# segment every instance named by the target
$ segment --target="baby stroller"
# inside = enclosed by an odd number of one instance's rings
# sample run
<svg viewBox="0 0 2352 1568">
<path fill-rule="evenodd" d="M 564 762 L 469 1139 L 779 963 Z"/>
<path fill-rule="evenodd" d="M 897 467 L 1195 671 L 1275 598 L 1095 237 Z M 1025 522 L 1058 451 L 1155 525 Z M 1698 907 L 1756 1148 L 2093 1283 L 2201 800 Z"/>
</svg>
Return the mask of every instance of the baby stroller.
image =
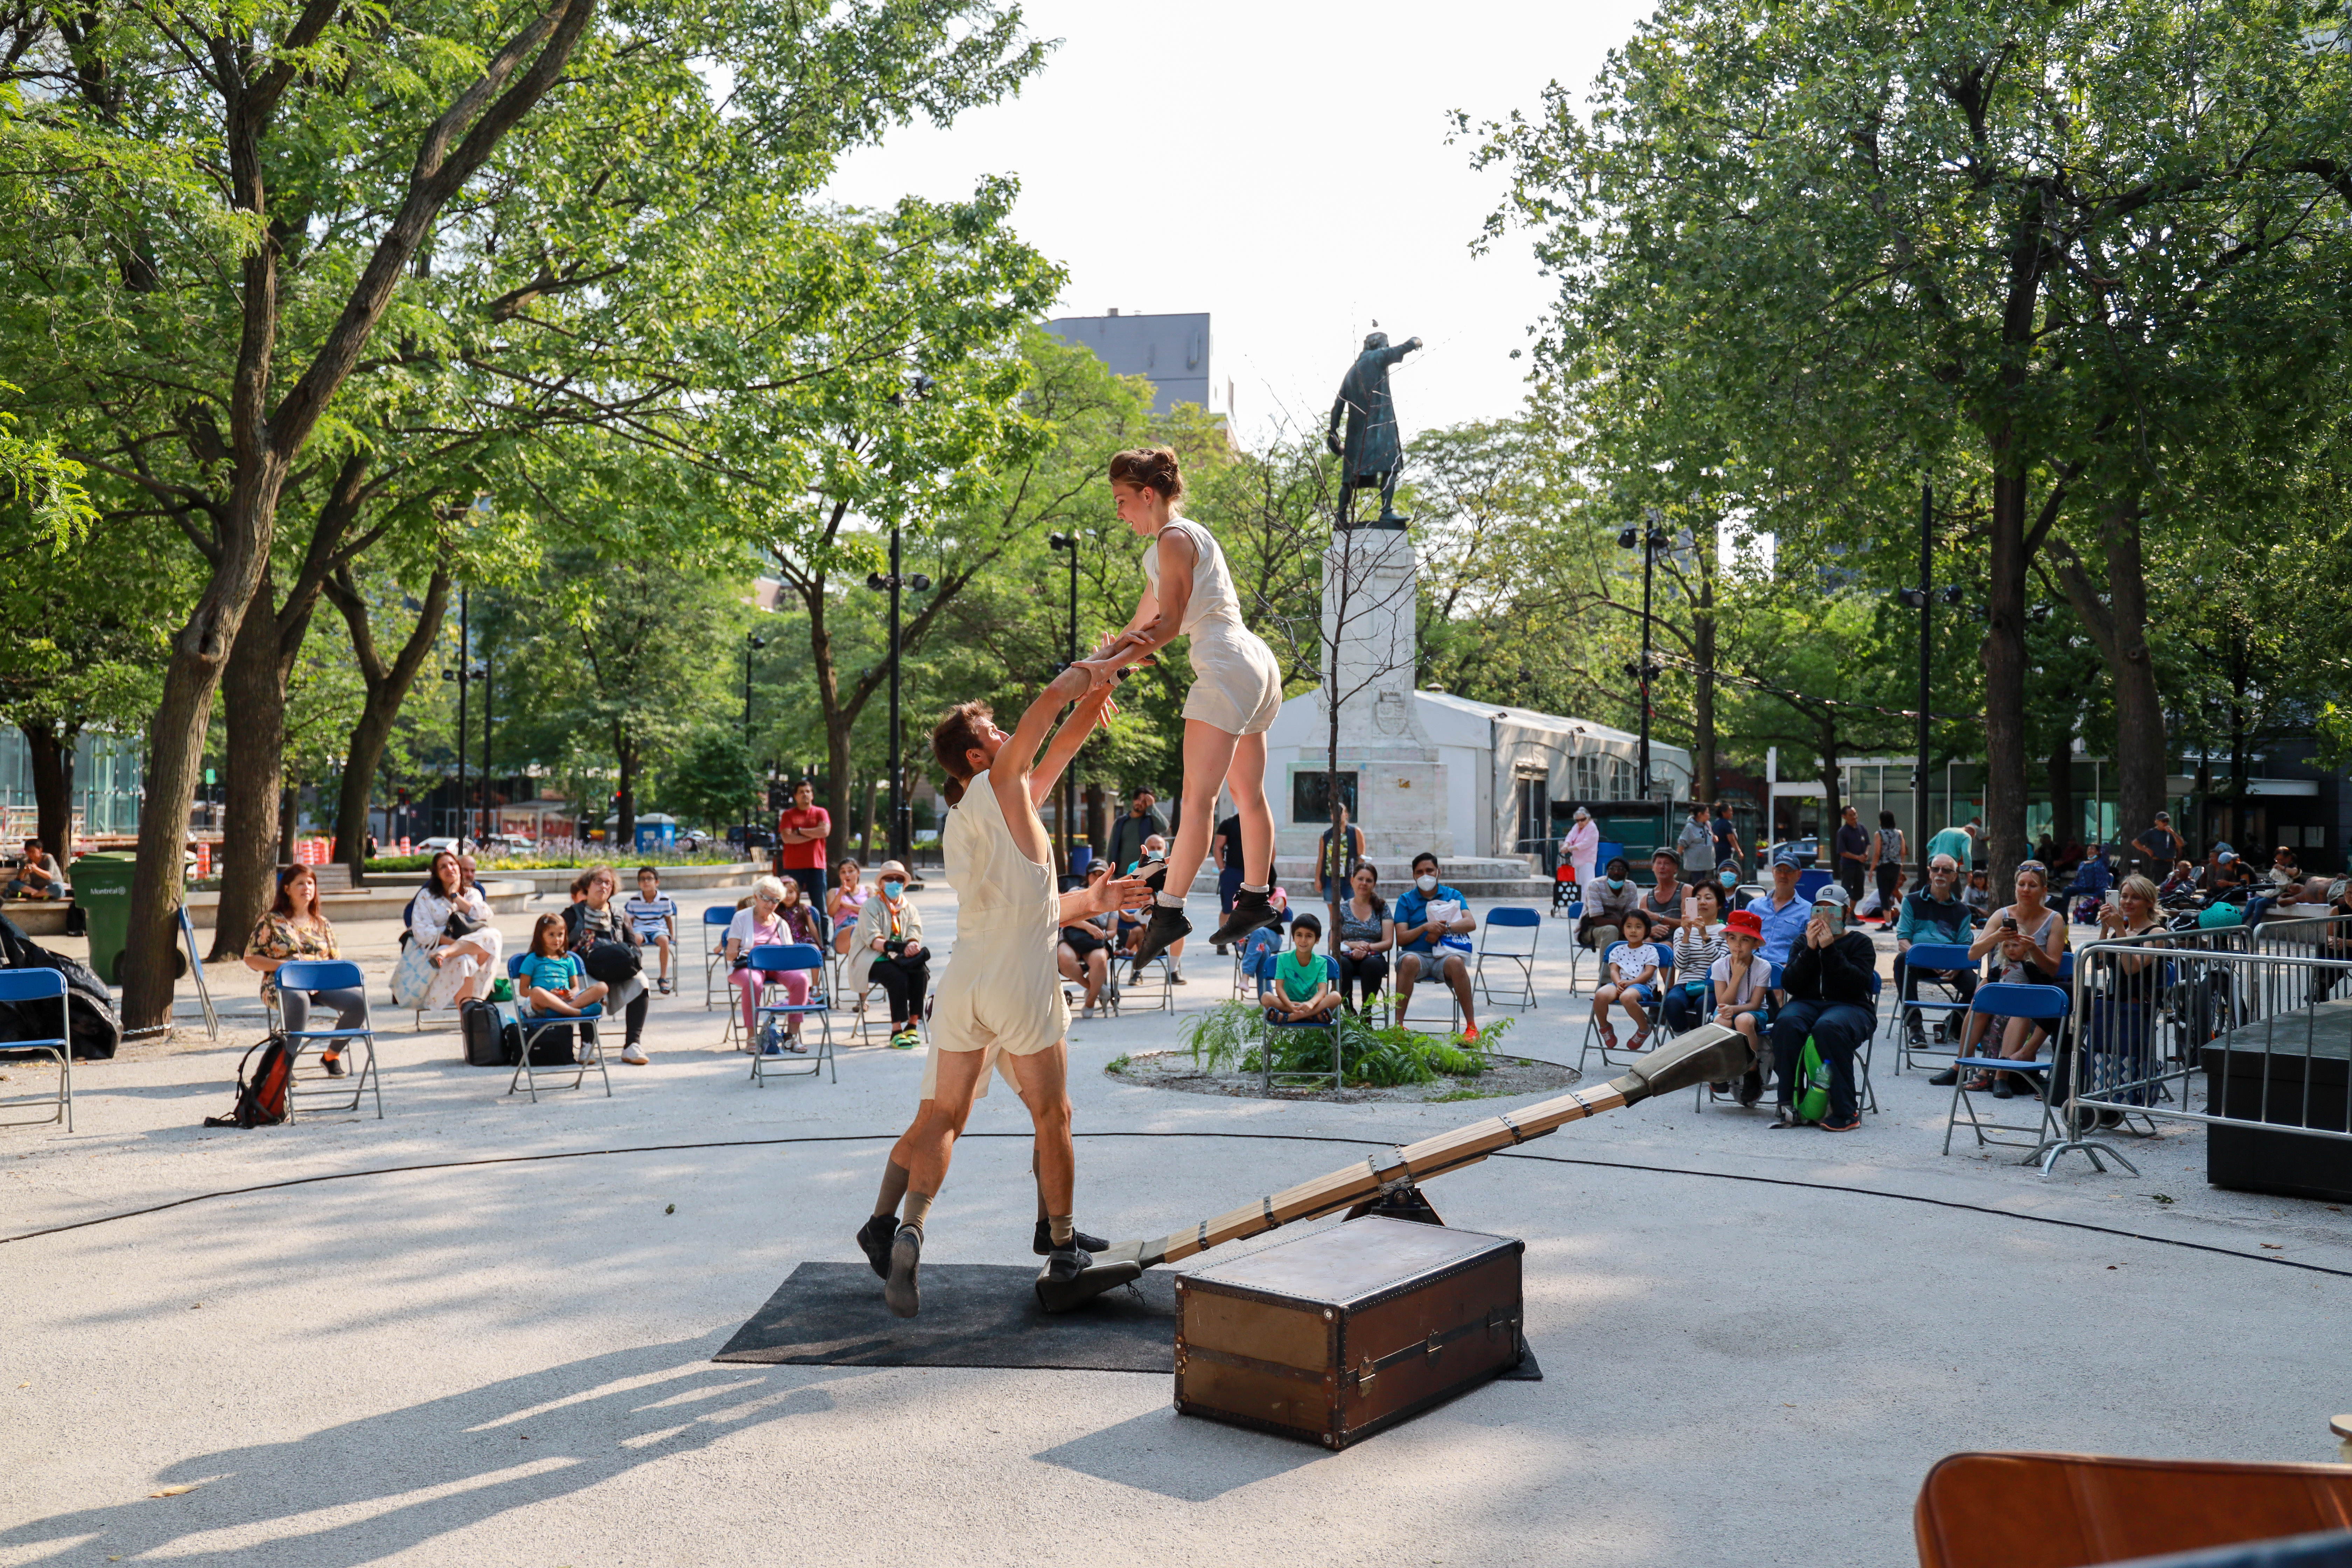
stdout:
<svg viewBox="0 0 2352 1568">
<path fill-rule="evenodd" d="M 2113 868 L 2106 856 L 2105 847 L 2101 845 L 2082 865 L 2075 879 L 2066 890 L 2067 896 L 2075 900 L 2073 908 L 2073 920 L 2078 923 L 2095 923 L 2104 897 L 2116 886 Z"/>
</svg>

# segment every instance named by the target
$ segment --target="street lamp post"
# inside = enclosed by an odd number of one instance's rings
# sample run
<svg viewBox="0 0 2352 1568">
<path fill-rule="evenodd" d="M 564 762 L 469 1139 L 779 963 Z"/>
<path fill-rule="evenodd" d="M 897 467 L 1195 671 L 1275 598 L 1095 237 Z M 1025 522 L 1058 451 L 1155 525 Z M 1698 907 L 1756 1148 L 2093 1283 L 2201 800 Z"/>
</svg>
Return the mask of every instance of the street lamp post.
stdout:
<svg viewBox="0 0 2352 1568">
<path fill-rule="evenodd" d="M 481 681 L 484 731 L 484 749 L 481 772 L 480 795 L 481 802 L 480 830 L 477 837 L 478 844 L 485 842 L 494 830 L 491 775 L 492 706 L 491 658 L 487 647 L 477 677 Z"/>
<path fill-rule="evenodd" d="M 1930 695 L 1932 670 L 1931 607 L 1938 594 L 1933 583 L 1933 517 L 1932 481 L 1923 480 L 1921 495 L 1919 576 L 1916 587 L 1900 590 L 1898 598 L 1919 614 L 1919 669 L 1916 735 L 1917 757 L 1915 777 L 1915 840 L 1918 867 L 1918 887 L 1923 889 L 1928 886 L 1928 807 L 1927 784 L 1931 732 Z M 1939 592 L 1946 604 L 1957 605 L 1962 597 L 1958 585 L 1948 585 Z"/>
<path fill-rule="evenodd" d="M 896 522 L 892 523 L 888 574 L 869 574 L 866 583 L 869 589 L 888 594 L 888 631 L 887 769 L 889 794 L 889 847 L 891 856 L 904 862 L 909 852 L 911 835 L 910 813 L 903 786 L 901 718 L 901 591 L 928 592 L 932 581 L 924 574 L 901 574 L 901 530 Z"/>
<path fill-rule="evenodd" d="M 441 679 L 457 685 L 458 707 L 455 742 L 457 764 L 455 835 L 461 843 L 466 838 L 468 816 L 467 773 L 468 742 L 467 685 L 477 682 L 484 682 L 485 741 L 482 789 L 483 808 L 486 816 L 488 808 L 488 772 L 490 738 L 488 682 L 489 671 L 487 660 L 478 667 L 467 662 L 470 650 L 467 590 L 461 589 L 459 658 L 456 667 L 442 668 Z"/>
<path fill-rule="evenodd" d="M 751 755 L 753 717 L 752 654 L 767 646 L 766 638 L 747 632 L 744 661 L 743 702 L 743 735 L 747 759 Z M 753 823 L 748 816 L 744 823 L 743 843 L 746 855 L 750 853 L 750 843 Z"/>
<path fill-rule="evenodd" d="M 1622 549 L 1643 549 L 1643 607 L 1641 618 L 1642 646 L 1639 666 L 1625 666 L 1625 672 L 1636 681 L 1639 695 L 1638 785 L 1640 798 L 1648 801 L 1653 788 L 1651 734 L 1653 711 L 1651 684 L 1662 671 L 1652 658 L 1654 568 L 1657 559 L 1669 549 L 1671 543 L 1656 508 L 1649 508 L 1644 526 L 1622 529 L 1617 540 Z M 1662 844 L 1666 825 L 1662 812 Z"/>
<path fill-rule="evenodd" d="M 1079 556 L 1079 538 L 1074 533 L 1049 533 L 1049 548 L 1066 552 L 1068 559 L 1068 616 L 1066 650 L 1067 663 L 1074 664 L 1078 658 L 1077 606 Z M 1060 836 L 1063 840 L 1064 868 L 1069 866 L 1068 857 L 1076 839 L 1077 783 L 1075 768 L 1066 770 L 1063 784 Z"/>
</svg>

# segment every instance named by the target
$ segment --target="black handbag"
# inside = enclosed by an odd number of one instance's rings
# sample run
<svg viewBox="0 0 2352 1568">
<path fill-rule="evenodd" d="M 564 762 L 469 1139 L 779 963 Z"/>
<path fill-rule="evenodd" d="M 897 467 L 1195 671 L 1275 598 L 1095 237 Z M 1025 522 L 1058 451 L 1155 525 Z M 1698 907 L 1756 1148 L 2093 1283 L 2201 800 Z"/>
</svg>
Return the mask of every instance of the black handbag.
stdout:
<svg viewBox="0 0 2352 1568">
<path fill-rule="evenodd" d="M 473 917 L 462 910 L 453 910 L 444 927 L 445 936 L 453 941 L 460 941 L 481 931 L 488 924 L 488 921 Z"/>
<path fill-rule="evenodd" d="M 636 951 L 625 943 L 608 941 L 598 941 L 586 949 L 583 961 L 589 976 L 611 986 L 622 984 L 641 974 L 642 962 Z"/>
</svg>

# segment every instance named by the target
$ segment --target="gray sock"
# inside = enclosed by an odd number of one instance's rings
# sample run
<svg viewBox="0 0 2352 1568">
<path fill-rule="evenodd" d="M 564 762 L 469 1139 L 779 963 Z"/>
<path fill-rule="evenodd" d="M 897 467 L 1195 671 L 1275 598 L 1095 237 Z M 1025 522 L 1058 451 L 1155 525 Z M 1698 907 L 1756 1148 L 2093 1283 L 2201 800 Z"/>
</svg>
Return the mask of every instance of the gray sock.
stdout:
<svg viewBox="0 0 2352 1568">
<path fill-rule="evenodd" d="M 914 1227 L 919 1235 L 923 1232 L 925 1218 L 936 1194 L 910 1192 L 906 1198 L 901 1215 L 901 1225 Z"/>
<path fill-rule="evenodd" d="M 908 1169 L 893 1160 L 887 1163 L 874 1213 L 877 1216 L 896 1215 L 908 1189 L 909 1175 Z"/>
<path fill-rule="evenodd" d="M 1073 1215 L 1048 1215 L 1048 1222 L 1052 1244 L 1057 1250 L 1066 1248 L 1070 1245 L 1075 1227 Z"/>
</svg>

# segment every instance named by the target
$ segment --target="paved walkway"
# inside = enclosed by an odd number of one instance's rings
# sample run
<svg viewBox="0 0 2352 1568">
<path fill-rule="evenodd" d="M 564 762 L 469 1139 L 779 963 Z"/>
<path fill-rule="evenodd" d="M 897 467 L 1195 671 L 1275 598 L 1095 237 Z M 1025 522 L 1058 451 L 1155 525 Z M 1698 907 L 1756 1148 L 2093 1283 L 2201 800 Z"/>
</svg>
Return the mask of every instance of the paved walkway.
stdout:
<svg viewBox="0 0 2352 1568">
<path fill-rule="evenodd" d="M 229 1030 L 84 1068 L 77 1133 L 0 1131 L 0 1236 L 229 1190 L 302 1182 L 0 1245 L 0 1563 L 146 1562 L 219 1565 L 875 1563 L 1908 1563 L 1910 1501 L 1933 1459 L 1961 1447 L 2039 1447 L 2277 1459 L 2329 1458 L 2326 1418 L 2352 1405 L 2339 1346 L 2352 1280 L 2352 1251 L 2344 1216 L 2324 1206 L 2209 1190 L 2194 1131 L 2132 1146 L 2142 1179 L 1937 1155 L 1948 1094 L 1880 1065 L 1880 1113 L 1855 1135 L 1764 1131 L 1761 1118 L 1669 1099 L 1603 1118 L 1431 1184 L 1449 1223 L 1526 1237 L 1530 1338 L 1548 1381 L 1493 1385 L 1340 1456 L 1173 1415 L 1165 1378 L 1116 1373 L 718 1366 L 708 1358 L 802 1258 L 852 1258 L 886 1145 L 912 1107 L 920 1054 L 848 1051 L 836 1084 L 751 1085 L 698 994 L 656 1001 L 646 1068 L 614 1068 L 616 1096 L 509 1100 L 504 1073 L 460 1066 L 453 1032 L 387 1032 L 386 1117 L 208 1132 L 254 1020 L 241 971 Z M 1099 1070 L 1117 1055 L 1173 1046 L 1181 1014 L 1082 1024 L 1072 1041 L 1078 1121 L 1081 1144 L 1080 1220 L 1115 1237 L 1156 1232 L 1344 1163 L 1344 1139 L 1408 1142 L 1511 1101 L 1409 1106 L 1238 1101 L 1139 1089 Z M 1024 1261 L 1033 1209 L 1022 1108 L 1001 1086 L 982 1105 L 930 1226 L 937 1261 Z M 1513 1047 L 1572 1062 L 1585 1006 L 1550 960 Z M 1185 1009 L 1224 995 L 1225 965 L 1196 954 Z M 343 933 L 380 978 L 395 931 Z M 935 945 L 953 942 L 952 895 L 921 895 Z"/>
</svg>

